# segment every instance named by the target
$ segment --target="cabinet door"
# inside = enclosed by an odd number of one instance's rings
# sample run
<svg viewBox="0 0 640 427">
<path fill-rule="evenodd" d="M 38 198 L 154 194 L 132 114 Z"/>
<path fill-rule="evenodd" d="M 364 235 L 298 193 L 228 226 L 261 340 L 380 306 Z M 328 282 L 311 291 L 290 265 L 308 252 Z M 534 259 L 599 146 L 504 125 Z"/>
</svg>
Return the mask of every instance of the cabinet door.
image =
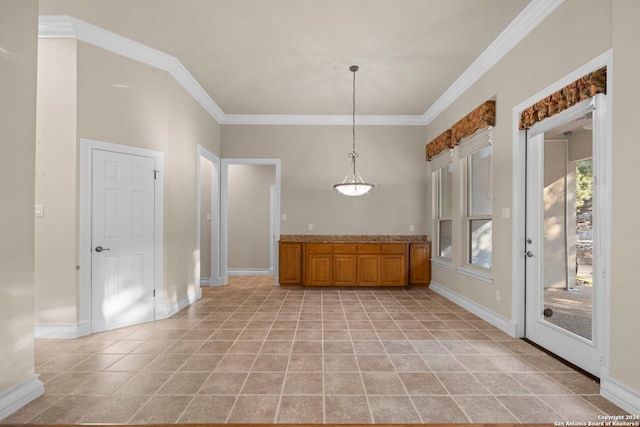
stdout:
<svg viewBox="0 0 640 427">
<path fill-rule="evenodd" d="M 308 254 L 307 276 L 307 280 L 306 284 L 312 286 L 327 286 L 332 284 L 332 255 L 328 254 Z"/>
<path fill-rule="evenodd" d="M 410 258 L 409 263 L 410 275 L 409 280 L 411 284 L 429 284 L 431 280 L 431 265 L 430 261 L 431 255 L 431 244 L 429 241 L 424 243 L 410 243 Z"/>
<path fill-rule="evenodd" d="M 403 286 L 407 284 L 406 279 L 406 259 L 405 255 L 393 255 L 389 254 L 382 256 L 382 285 L 387 286 Z"/>
<path fill-rule="evenodd" d="M 380 285 L 381 273 L 381 259 L 380 255 L 369 254 L 357 255 L 357 284 L 363 286 L 373 286 Z"/>
<path fill-rule="evenodd" d="M 301 284 L 302 280 L 302 244 L 300 243 L 280 242 L 278 253 L 279 260 L 278 279 L 280 284 Z"/>
<path fill-rule="evenodd" d="M 352 286 L 356 284 L 356 254 L 333 254 L 333 284 L 340 286 Z"/>
</svg>

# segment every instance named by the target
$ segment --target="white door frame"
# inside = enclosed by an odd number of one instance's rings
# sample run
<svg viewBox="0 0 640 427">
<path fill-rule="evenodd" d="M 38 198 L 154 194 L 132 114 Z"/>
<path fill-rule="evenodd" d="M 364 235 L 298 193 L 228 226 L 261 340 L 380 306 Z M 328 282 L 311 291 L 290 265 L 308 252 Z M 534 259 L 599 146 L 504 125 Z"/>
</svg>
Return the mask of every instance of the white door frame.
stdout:
<svg viewBox="0 0 640 427">
<path fill-rule="evenodd" d="M 211 246 L 210 250 L 211 260 L 211 269 L 209 286 L 220 286 L 226 284 L 222 279 L 220 272 L 220 158 L 209 150 L 198 144 L 197 149 L 197 242 L 198 254 L 200 254 L 200 249 L 201 243 L 200 239 L 201 229 L 201 172 L 200 159 L 203 158 L 212 162 L 211 187 Z M 197 275 L 196 282 L 200 288 L 200 273 L 198 270 Z M 198 265 L 201 259 L 197 259 Z"/>
<path fill-rule="evenodd" d="M 227 270 L 228 266 L 228 171 L 229 165 L 275 165 L 275 188 L 280 195 L 281 181 L 281 159 L 269 158 L 221 158 L 221 211 L 220 250 L 220 272 L 221 278 L 226 284 L 228 280 L 228 274 Z M 270 211 L 271 218 L 270 222 L 275 224 L 275 238 L 279 241 L 280 233 L 280 211 L 281 209 L 279 197 L 276 204 Z M 277 277 L 277 264 L 275 261 L 276 254 L 271 253 L 270 265 L 275 265 L 275 269 L 274 273 Z"/>
<path fill-rule="evenodd" d="M 92 199 L 92 150 L 112 151 L 117 153 L 150 157 L 154 159 L 157 175 L 154 198 L 155 202 L 154 261 L 154 287 L 156 291 L 155 305 L 156 319 L 158 314 L 164 312 L 162 303 L 164 292 L 163 272 L 164 232 L 164 153 L 158 151 L 82 138 L 80 139 L 79 216 L 80 227 L 79 238 L 79 336 L 90 335 L 92 330 L 91 304 L 92 300 L 91 265 L 92 248 L 91 237 Z"/>
<path fill-rule="evenodd" d="M 278 187 L 273 184 L 270 188 L 270 255 L 269 274 L 275 275 L 276 271 L 277 255 L 277 245 L 276 230 L 279 224 L 279 215 L 275 214 L 274 210 L 279 204 L 279 196 Z"/>
<path fill-rule="evenodd" d="M 606 284 L 602 279 L 610 269 L 603 267 L 604 251 L 602 243 L 603 234 L 602 213 L 608 209 L 602 205 L 603 177 L 608 180 L 607 170 L 602 163 L 604 152 L 608 143 L 605 136 L 606 118 L 606 95 L 596 95 L 554 116 L 537 123 L 529 129 L 527 137 L 531 144 L 528 154 L 532 158 L 528 165 L 539 165 L 540 171 L 544 169 L 544 132 L 593 112 L 593 130 L 592 147 L 594 186 L 593 204 L 594 266 L 593 274 L 594 280 L 592 320 L 593 332 L 591 340 L 577 336 L 571 332 L 542 320 L 542 310 L 544 306 L 544 297 L 539 286 L 543 283 L 543 247 L 544 231 L 541 225 L 544 220 L 544 205 L 540 197 L 543 192 L 544 177 L 534 171 L 529 178 L 535 180 L 526 184 L 531 192 L 527 191 L 527 227 L 531 227 L 526 238 L 532 238 L 532 243 L 526 245 L 526 250 L 532 250 L 534 258 L 529 261 L 537 268 L 527 268 L 525 283 L 535 286 L 527 289 L 527 305 L 526 320 L 527 337 L 562 357 L 572 356 L 571 362 L 599 377 L 603 360 L 602 356 L 604 329 L 602 300 Z"/>
<path fill-rule="evenodd" d="M 512 139 L 513 159 L 512 180 L 513 184 L 512 203 L 512 321 L 515 325 L 514 336 L 525 337 L 525 254 L 526 175 L 526 132 L 518 129 L 521 112 L 534 103 L 587 74 L 607 65 L 607 91 L 608 105 L 612 104 L 613 51 L 609 50 L 516 106 L 512 110 L 513 135 Z M 598 156 L 605 175 L 599 177 L 601 214 L 599 218 L 601 249 L 603 256 L 600 283 L 603 290 L 602 303 L 603 330 L 609 331 L 611 314 L 610 299 L 611 207 L 611 189 L 612 115 L 611 108 L 605 108 L 600 110 L 607 125 L 600 139 L 602 143 L 597 149 L 602 151 L 592 153 L 594 157 Z M 610 367 L 610 333 L 605 333 L 603 337 L 603 356 L 601 378 L 607 378 Z"/>
</svg>

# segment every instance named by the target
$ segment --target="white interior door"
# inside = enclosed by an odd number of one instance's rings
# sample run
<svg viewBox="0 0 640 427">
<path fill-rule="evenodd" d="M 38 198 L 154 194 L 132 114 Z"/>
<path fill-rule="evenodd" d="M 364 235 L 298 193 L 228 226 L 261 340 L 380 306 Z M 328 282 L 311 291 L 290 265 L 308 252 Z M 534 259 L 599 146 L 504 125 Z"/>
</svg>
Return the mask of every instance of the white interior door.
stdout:
<svg viewBox="0 0 640 427">
<path fill-rule="evenodd" d="M 153 158 L 100 150 L 92 150 L 92 277 L 92 331 L 95 332 L 154 320 L 154 188 L 155 182 Z"/>
<path fill-rule="evenodd" d="M 599 244 L 599 221 L 600 199 L 598 194 L 597 177 L 601 167 L 597 152 L 599 120 L 595 120 L 597 99 L 592 98 L 532 127 L 527 136 L 527 195 L 525 256 L 526 260 L 526 336 L 543 347 L 594 375 L 599 376 L 603 361 L 603 323 L 601 271 L 603 263 L 600 251 L 595 250 Z"/>
</svg>

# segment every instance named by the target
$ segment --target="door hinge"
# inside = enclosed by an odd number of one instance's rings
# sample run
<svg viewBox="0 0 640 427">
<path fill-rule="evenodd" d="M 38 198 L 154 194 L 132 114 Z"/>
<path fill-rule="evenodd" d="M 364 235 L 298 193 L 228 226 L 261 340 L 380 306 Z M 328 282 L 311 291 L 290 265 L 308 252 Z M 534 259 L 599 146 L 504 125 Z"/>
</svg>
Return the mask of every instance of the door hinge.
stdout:
<svg viewBox="0 0 640 427">
<path fill-rule="evenodd" d="M 156 295 L 156 291 L 154 288 L 153 293 L 153 294 L 154 299 Z"/>
<path fill-rule="evenodd" d="M 154 170 L 154 180 L 157 180 L 157 177 L 159 170 Z"/>
</svg>

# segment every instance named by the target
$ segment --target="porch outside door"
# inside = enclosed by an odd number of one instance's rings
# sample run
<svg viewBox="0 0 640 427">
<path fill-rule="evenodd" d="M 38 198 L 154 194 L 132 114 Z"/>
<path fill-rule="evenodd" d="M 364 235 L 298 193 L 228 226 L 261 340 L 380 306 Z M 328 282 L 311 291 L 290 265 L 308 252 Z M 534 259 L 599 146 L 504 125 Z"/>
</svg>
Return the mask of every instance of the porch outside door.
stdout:
<svg viewBox="0 0 640 427">
<path fill-rule="evenodd" d="M 594 97 L 537 124 L 527 133 L 526 196 L 526 237 L 525 248 L 526 270 L 526 337 L 557 355 L 598 377 L 603 363 L 603 294 L 600 281 L 602 264 L 599 236 L 600 228 L 599 220 L 600 200 L 597 179 L 602 167 L 598 154 L 598 146 L 602 123 L 598 118 L 597 106 L 599 98 Z"/>
<path fill-rule="evenodd" d="M 92 162 L 91 241 L 91 273 L 92 331 L 96 332 L 139 323 L 154 320 L 154 158 L 93 149 Z"/>
</svg>

